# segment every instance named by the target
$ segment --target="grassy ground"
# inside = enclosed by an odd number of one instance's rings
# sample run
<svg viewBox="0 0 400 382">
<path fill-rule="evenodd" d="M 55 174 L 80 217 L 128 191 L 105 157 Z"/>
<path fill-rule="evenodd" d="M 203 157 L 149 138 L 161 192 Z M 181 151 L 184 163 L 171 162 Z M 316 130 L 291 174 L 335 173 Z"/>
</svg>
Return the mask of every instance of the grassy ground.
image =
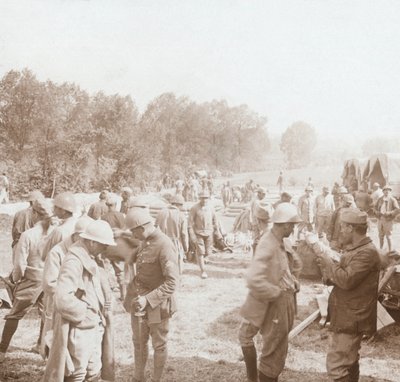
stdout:
<svg viewBox="0 0 400 382">
<path fill-rule="evenodd" d="M 212 256 L 207 267 L 209 278 L 205 280 L 200 279 L 198 267 L 193 264 L 186 264 L 178 294 L 179 312 L 172 318 L 169 340 L 169 358 L 163 381 L 168 382 L 235 382 L 246 381 L 244 363 L 240 359 L 241 353 L 237 338 L 240 319 L 238 312 L 247 292 L 243 277 L 251 256 L 238 248 L 232 253 L 218 253 Z M 279 381 L 308 382 L 328 382 L 325 371 L 325 355 L 327 347 L 326 333 L 314 323 L 294 339 L 291 343 L 285 370 Z M 36 311 L 31 311 L 21 323 L 14 337 L 6 360 L 0 367 L 0 381 L 12 381 L 29 382 L 40 381 L 43 373 L 44 363 L 38 355 L 29 351 L 35 344 L 38 334 L 39 323 Z M 372 343 L 363 343 L 361 366 L 361 382 L 399 381 L 400 369 L 399 352 L 400 326 L 392 326 L 383 330 Z M 116 301 L 114 313 L 115 317 L 116 337 L 115 343 L 117 376 L 116 382 L 128 382 L 132 374 L 133 364 L 130 321 L 129 315 L 125 313 L 120 302 Z M 313 297 L 320 286 L 311 281 L 302 280 L 302 288 L 298 297 L 299 308 L 296 324 L 300 322 L 317 308 Z M 0 274 L 4 274 L 11 269 L 10 234 L 10 222 L 0 218 L 1 229 L 0 236 Z M 400 245 L 400 228 L 398 223 L 395 227 L 395 249 Z M 222 218 L 222 222 L 228 232 L 234 219 Z M 376 227 L 372 226 L 371 235 L 376 241 Z M 4 317 L 8 310 L 0 309 L 0 318 Z M 151 375 L 151 358 L 148 367 L 148 377 Z M 257 345 L 261 346 L 261 339 L 256 337 Z M 0 332 L 3 327 L 3 320 L 0 320 Z"/>
</svg>

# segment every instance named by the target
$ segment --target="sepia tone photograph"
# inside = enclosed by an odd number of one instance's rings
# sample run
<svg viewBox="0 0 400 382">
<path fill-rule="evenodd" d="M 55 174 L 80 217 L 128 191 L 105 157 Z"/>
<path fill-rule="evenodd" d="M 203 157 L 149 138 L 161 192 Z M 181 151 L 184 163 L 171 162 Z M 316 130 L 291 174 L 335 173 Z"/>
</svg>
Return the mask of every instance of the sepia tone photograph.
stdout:
<svg viewBox="0 0 400 382">
<path fill-rule="evenodd" d="M 399 1 L 345 0 L 0 0 L 0 382 L 400 382 L 400 5 Z"/>
</svg>

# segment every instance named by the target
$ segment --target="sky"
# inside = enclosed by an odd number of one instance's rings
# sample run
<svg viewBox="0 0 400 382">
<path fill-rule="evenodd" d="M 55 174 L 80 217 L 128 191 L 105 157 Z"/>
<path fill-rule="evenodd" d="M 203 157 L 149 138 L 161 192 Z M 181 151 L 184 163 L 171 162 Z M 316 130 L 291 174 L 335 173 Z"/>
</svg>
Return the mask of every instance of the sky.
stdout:
<svg viewBox="0 0 400 382">
<path fill-rule="evenodd" d="M 231 106 L 245 104 L 268 119 L 269 133 L 280 134 L 295 121 L 304 121 L 314 127 L 320 137 L 356 139 L 383 135 L 392 136 L 399 134 L 400 122 L 400 1 L 304 0 L 241 0 L 106 0 L 0 0 L 0 77 L 12 69 L 30 68 L 40 80 L 49 79 L 56 82 L 74 82 L 92 93 L 101 90 L 108 94 L 130 94 L 142 112 L 152 99 L 165 92 L 170 92 L 202 102 L 225 98 Z"/>
</svg>

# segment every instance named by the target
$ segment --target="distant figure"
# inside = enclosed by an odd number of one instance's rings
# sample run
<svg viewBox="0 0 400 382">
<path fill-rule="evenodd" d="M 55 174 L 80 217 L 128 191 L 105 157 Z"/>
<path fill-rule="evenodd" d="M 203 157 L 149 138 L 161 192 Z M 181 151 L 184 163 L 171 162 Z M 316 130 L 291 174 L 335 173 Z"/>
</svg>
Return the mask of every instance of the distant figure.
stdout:
<svg viewBox="0 0 400 382">
<path fill-rule="evenodd" d="M 283 177 L 283 173 L 284 172 L 280 171 L 277 181 L 277 185 L 279 190 L 279 194 L 282 194 L 283 190 L 284 181 Z"/>
<path fill-rule="evenodd" d="M 315 201 L 316 229 L 317 233 L 320 234 L 324 233 L 327 234 L 330 224 L 330 220 L 335 209 L 335 206 L 333 198 L 329 191 L 328 187 L 322 187 L 322 194 L 318 195 Z"/>
<path fill-rule="evenodd" d="M 382 249 L 384 244 L 384 238 L 386 237 L 388 245 L 388 251 L 390 252 L 392 249 L 391 234 L 392 236 L 393 221 L 395 217 L 399 210 L 399 206 L 397 201 L 391 194 L 392 189 L 389 185 L 383 186 L 383 196 L 379 198 L 376 204 L 375 209 L 375 215 L 379 218 L 378 225 L 378 229 L 380 245 L 380 249 Z"/>
<path fill-rule="evenodd" d="M 372 192 L 371 196 L 372 202 L 372 208 L 375 208 L 377 202 L 384 194 L 379 183 L 375 182 L 372 187 Z"/>
<path fill-rule="evenodd" d="M 291 203 L 292 201 L 292 195 L 287 192 L 282 192 L 278 201 L 273 204 L 273 208 L 275 209 L 279 204 L 284 203 Z"/>
<path fill-rule="evenodd" d="M 104 190 L 100 193 L 99 197 L 99 201 L 91 205 L 88 212 L 88 216 L 95 220 L 97 220 L 101 219 L 102 215 L 103 215 L 109 211 L 107 204 L 106 206 L 106 201 L 108 193 L 108 191 Z"/>
<path fill-rule="evenodd" d="M 313 231 L 314 217 L 314 203 L 313 190 L 312 186 L 308 185 L 305 189 L 305 194 L 300 197 L 298 204 L 298 211 L 300 216 L 302 220 L 298 226 L 298 239 L 301 233 L 305 228 L 308 231 Z"/>
<path fill-rule="evenodd" d="M 314 185 L 311 177 L 308 178 L 307 187 L 315 188 L 314 187 Z"/>
<path fill-rule="evenodd" d="M 9 201 L 8 190 L 9 192 L 9 182 L 5 172 L 0 177 L 0 204 L 4 203 L 8 203 Z"/>
<path fill-rule="evenodd" d="M 120 210 L 123 214 L 127 214 L 128 210 L 128 203 L 130 198 L 133 194 L 133 190 L 129 187 L 123 187 L 121 190 L 121 196 L 122 198 Z"/>
<path fill-rule="evenodd" d="M 232 192 L 229 181 L 227 181 L 226 184 L 224 183 L 221 190 L 221 197 L 224 205 L 224 209 L 225 209 L 231 204 L 233 195 L 232 196 Z"/>
</svg>

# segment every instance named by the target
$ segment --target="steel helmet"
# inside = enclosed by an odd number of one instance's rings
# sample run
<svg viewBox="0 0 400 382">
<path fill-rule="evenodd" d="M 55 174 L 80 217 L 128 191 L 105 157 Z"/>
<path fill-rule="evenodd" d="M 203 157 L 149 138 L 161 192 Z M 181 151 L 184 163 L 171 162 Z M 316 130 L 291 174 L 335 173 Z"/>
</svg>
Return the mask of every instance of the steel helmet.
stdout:
<svg viewBox="0 0 400 382">
<path fill-rule="evenodd" d="M 95 220 L 86 215 L 81 217 L 77 220 L 77 221 L 74 228 L 74 233 L 80 233 L 84 232 L 90 223 L 94 221 Z"/>
<path fill-rule="evenodd" d="M 76 201 L 74 196 L 73 193 L 69 192 L 65 192 L 56 196 L 54 200 L 54 206 L 70 212 L 73 213 L 76 211 L 77 207 Z"/>
<path fill-rule="evenodd" d="M 129 211 L 126 216 L 125 224 L 127 229 L 134 229 L 149 223 L 153 221 L 153 220 L 150 214 L 147 210 L 143 209 L 136 209 Z"/>
<path fill-rule="evenodd" d="M 38 199 L 33 202 L 32 209 L 35 211 L 45 219 L 53 216 L 53 204 L 51 200 L 49 199 L 41 198 L 43 199 Z"/>
<path fill-rule="evenodd" d="M 177 204 L 182 205 L 186 202 L 185 201 L 182 195 L 178 194 L 177 194 L 173 196 L 171 200 L 171 204 Z"/>
<path fill-rule="evenodd" d="M 102 220 L 94 220 L 89 223 L 84 232 L 80 233 L 80 237 L 103 244 L 111 246 L 115 246 L 116 244 L 114 238 L 113 232 L 110 225 L 106 222 Z"/>
<path fill-rule="evenodd" d="M 43 199 L 44 199 L 44 196 L 40 190 L 34 190 L 29 193 L 27 201 L 32 202 L 36 200 Z"/>
<path fill-rule="evenodd" d="M 149 204 L 146 197 L 144 196 L 139 196 L 135 197 L 131 197 L 128 202 L 128 208 L 138 207 L 143 208 L 149 208 Z"/>
<path fill-rule="evenodd" d="M 280 203 L 276 208 L 272 216 L 272 222 L 275 223 L 298 223 L 302 221 L 302 220 L 298 215 L 297 207 L 290 203 Z"/>
<path fill-rule="evenodd" d="M 106 199 L 108 195 L 108 191 L 106 190 L 102 190 L 100 194 L 99 193 L 99 198 L 100 200 L 104 200 Z"/>
</svg>

